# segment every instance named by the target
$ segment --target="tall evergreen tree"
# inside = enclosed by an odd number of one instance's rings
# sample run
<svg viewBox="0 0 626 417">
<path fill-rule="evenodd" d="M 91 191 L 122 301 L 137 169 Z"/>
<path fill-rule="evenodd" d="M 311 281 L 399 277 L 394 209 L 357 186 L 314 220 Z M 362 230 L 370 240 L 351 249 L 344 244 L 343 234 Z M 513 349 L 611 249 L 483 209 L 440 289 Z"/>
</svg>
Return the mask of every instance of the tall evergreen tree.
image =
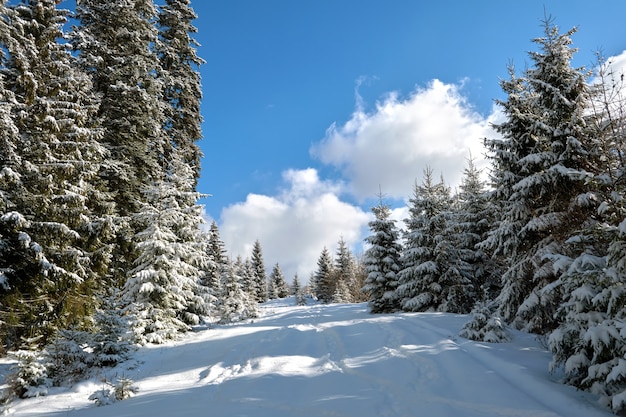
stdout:
<svg viewBox="0 0 626 417">
<path fill-rule="evenodd" d="M 160 62 L 153 48 L 158 42 L 158 32 L 154 22 L 157 16 L 156 8 L 152 0 L 82 0 L 76 5 L 76 17 L 80 22 L 72 36 L 72 45 L 79 55 L 81 65 L 92 77 L 95 89 L 101 100 L 99 115 L 104 133 L 103 142 L 110 153 L 110 162 L 105 165 L 104 176 L 107 188 L 116 191 L 117 212 L 119 216 L 117 237 L 115 243 L 115 267 L 111 272 L 122 284 L 135 256 L 133 235 L 141 230 L 141 225 L 135 223 L 135 214 L 141 211 L 144 202 L 143 185 L 161 179 L 166 168 L 165 161 L 171 152 L 171 141 L 166 138 L 163 129 L 166 123 L 163 80 L 157 77 L 161 73 Z"/>
<path fill-rule="evenodd" d="M 175 337 L 178 332 L 189 330 L 189 324 L 197 324 L 200 320 L 200 316 L 209 313 L 208 296 L 200 285 L 207 261 L 205 241 L 199 235 L 199 225 L 200 219 L 197 212 L 186 212 L 181 210 L 179 203 L 181 187 L 178 183 L 179 179 L 173 173 L 154 185 L 145 187 L 146 201 L 143 205 L 144 210 L 136 214 L 135 223 L 144 225 L 144 229 L 136 234 L 138 254 L 122 292 L 126 307 L 136 316 L 135 332 L 140 342 L 162 343 L 167 339 Z M 190 181 L 191 177 L 186 177 L 185 181 Z"/>
<path fill-rule="evenodd" d="M 166 121 L 165 126 L 167 134 L 180 156 L 181 161 L 193 169 L 194 185 L 200 174 L 200 159 L 202 154 L 196 142 L 202 138 L 201 128 L 202 118 L 200 112 L 200 103 L 202 96 L 200 81 L 200 75 L 197 69 L 204 61 L 197 56 L 196 49 L 199 45 L 191 36 L 198 31 L 192 23 L 197 17 L 191 6 L 190 0 L 166 0 L 164 5 L 159 8 L 158 20 L 159 28 L 159 42 L 156 47 L 156 51 L 159 57 L 161 72 L 158 77 L 162 79 L 164 98 L 167 104 L 165 111 Z"/>
<path fill-rule="evenodd" d="M 256 289 L 256 299 L 259 304 L 268 300 L 267 287 L 267 277 L 263 257 L 262 249 L 259 240 L 256 240 L 253 247 L 251 259 L 252 265 L 254 272 L 254 281 Z"/>
<path fill-rule="evenodd" d="M 81 324 L 92 311 L 94 292 L 98 285 L 97 278 L 106 272 L 109 261 L 108 247 L 101 242 L 110 231 L 110 205 L 106 192 L 99 186 L 100 170 L 107 153 L 99 142 L 102 133 L 93 126 L 93 117 L 98 108 L 92 90 L 92 85 L 86 75 L 77 69 L 74 58 L 61 41 L 63 37 L 62 26 L 66 21 L 67 11 L 58 9 L 55 0 L 26 1 L 5 10 L 10 18 L 11 29 L 0 31 L 9 57 L 2 71 L 6 88 L 10 89 L 11 116 L 19 133 L 9 124 L 3 134 L 7 160 L 3 162 L 3 178 L 11 183 L 12 191 L 3 193 L 9 212 L 3 218 L 3 237 L 13 239 L 17 236 L 21 242 L 11 254 L 5 253 L 0 268 L 8 272 L 10 277 L 4 303 L 19 319 L 20 329 L 16 332 L 21 336 L 44 336 L 42 343 L 60 326 Z"/>
<path fill-rule="evenodd" d="M 399 233 L 395 224 L 395 220 L 390 219 L 391 211 L 390 207 L 382 202 L 382 195 L 379 204 L 371 209 L 376 218 L 369 223 L 371 235 L 364 240 L 370 245 L 365 253 L 364 260 L 365 270 L 367 274 L 363 288 L 363 292 L 367 294 L 371 313 L 388 313 L 399 309 L 399 304 L 395 293 L 398 283 L 398 275 L 400 268 L 401 247 L 398 241 Z"/>
<path fill-rule="evenodd" d="M 585 184 L 589 187 L 586 193 L 577 195 L 576 201 L 593 209 L 588 219 L 565 243 L 569 253 L 558 258 L 561 274 L 555 285 L 565 297 L 557 312 L 559 327 L 550 335 L 549 344 L 554 356 L 552 367 L 564 366 L 566 382 L 582 389 L 588 389 L 600 396 L 602 402 L 618 414 L 626 409 L 626 372 L 623 361 L 626 344 L 623 337 L 625 330 L 626 304 L 626 210 L 623 197 L 626 193 L 626 144 L 623 139 L 626 126 L 623 76 L 609 71 L 609 65 L 601 61 L 598 68 L 599 83 L 592 86 L 592 134 L 588 136 L 592 145 L 587 157 L 586 178 Z"/>
<path fill-rule="evenodd" d="M 493 205 L 489 200 L 485 185 L 475 164 L 474 159 L 470 156 L 466 167 L 457 197 L 458 246 L 460 258 L 470 267 L 475 296 L 479 298 L 486 298 L 490 300 L 496 297 L 500 289 L 501 266 L 497 258 L 492 258 L 480 245 L 486 238 L 496 218 L 496 212 Z"/>
<path fill-rule="evenodd" d="M 338 299 L 345 303 L 354 301 L 350 289 L 354 286 L 356 278 L 355 271 L 355 263 L 351 252 L 344 240 L 342 236 L 338 243 L 335 259 L 334 272 L 334 285 L 333 298 Z"/>
<path fill-rule="evenodd" d="M 225 245 L 220 236 L 217 223 L 213 221 L 210 227 L 208 239 L 208 245 L 207 249 L 210 262 L 203 284 L 205 286 L 209 288 L 215 294 L 219 294 L 220 279 L 223 269 L 228 262 Z"/>
<path fill-rule="evenodd" d="M 534 40 L 541 49 L 529 55 L 534 65 L 526 71 L 522 79 L 514 78 L 502 85 L 509 99 L 502 103 L 508 121 L 495 127 L 503 135 L 503 140 L 487 142 L 495 162 L 495 187 L 501 196 L 507 196 L 500 225 L 489 238 L 492 247 L 511 259 L 503 278 L 503 289 L 499 300 L 505 319 L 515 322 L 516 326 L 530 331 L 545 332 L 555 327 L 555 308 L 560 302 L 561 295 L 551 284 L 556 280 L 555 261 L 564 251 L 563 244 L 573 230 L 579 227 L 588 216 L 588 210 L 574 201 L 584 190 L 585 176 L 583 172 L 588 155 L 585 114 L 589 97 L 586 81 L 587 72 L 572 67 L 570 63 L 575 50 L 570 47 L 573 29 L 562 35 L 548 18 L 545 22 L 545 36 Z"/>
<path fill-rule="evenodd" d="M 314 274 L 313 278 L 316 297 L 321 301 L 326 302 L 330 302 L 334 293 L 333 277 L 334 273 L 333 262 L 332 258 L 328 249 L 324 247 L 317 262 L 317 269 Z"/>
</svg>

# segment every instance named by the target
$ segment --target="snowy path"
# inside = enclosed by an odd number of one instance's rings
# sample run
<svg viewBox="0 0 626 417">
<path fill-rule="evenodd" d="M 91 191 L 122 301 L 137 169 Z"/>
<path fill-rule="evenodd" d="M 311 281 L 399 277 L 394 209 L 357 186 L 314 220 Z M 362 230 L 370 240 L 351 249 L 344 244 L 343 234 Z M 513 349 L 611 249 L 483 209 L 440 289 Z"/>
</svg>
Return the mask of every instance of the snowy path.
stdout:
<svg viewBox="0 0 626 417">
<path fill-rule="evenodd" d="M 595 406 L 591 397 L 553 381 L 546 368 L 550 357 L 529 334 L 516 333 L 513 343 L 491 345 L 472 342 L 455 336 L 467 317 L 442 314 L 414 314 L 370 315 L 364 304 L 297 307 L 286 307 L 276 303 L 265 307 L 265 316 L 251 323 L 223 327 L 195 333 L 179 343 L 142 349 L 137 356 L 140 362 L 136 368 L 116 371 L 134 379 L 139 389 L 138 396 L 106 407 L 96 407 L 86 398 L 102 385 L 95 380 L 53 393 L 49 396 L 16 403 L 9 415 L 22 416 L 73 416 L 88 417 L 111 416 L 125 417 L 138 416 L 162 417 L 181 416 L 356 416 L 426 416 L 459 416 L 592 417 L 613 415 Z"/>
</svg>

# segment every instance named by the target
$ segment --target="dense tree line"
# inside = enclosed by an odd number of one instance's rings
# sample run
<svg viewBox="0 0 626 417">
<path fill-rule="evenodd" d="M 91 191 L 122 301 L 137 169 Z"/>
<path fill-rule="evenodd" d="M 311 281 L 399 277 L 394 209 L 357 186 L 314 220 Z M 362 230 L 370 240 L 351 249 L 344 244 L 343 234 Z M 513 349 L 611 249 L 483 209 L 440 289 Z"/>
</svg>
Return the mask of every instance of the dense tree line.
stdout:
<svg viewBox="0 0 626 417">
<path fill-rule="evenodd" d="M 72 12 L 59 8 L 57 0 L 24 0 L 17 2 L 0 2 L 0 289 L 0 336 L 3 350 L 49 345 L 59 334 L 60 329 L 96 331 L 95 317 L 106 308 L 104 300 L 112 296 L 139 342 L 159 342 L 189 328 L 211 312 L 217 312 L 220 286 L 228 274 L 214 229 L 208 234 L 201 232 L 202 212 L 196 186 L 200 174 L 201 92 L 198 68 L 203 62 L 196 54 L 193 20 L 197 18 L 188 0 L 163 0 L 157 7 L 152 0 L 106 1 L 85 0 L 77 3 Z"/>
<path fill-rule="evenodd" d="M 304 292 L 308 292 L 318 300 L 325 303 L 352 303 L 366 301 L 366 295 L 362 290 L 365 278 L 365 267 L 362 261 L 352 253 L 342 237 L 338 241 L 335 257 L 333 257 L 327 247 L 323 247 L 317 262 L 317 268 L 313 273 L 310 278 L 309 288 Z"/>
<path fill-rule="evenodd" d="M 371 210 L 377 218 L 370 223 L 369 247 L 365 257 L 368 274 L 364 290 L 368 292 L 372 312 L 413 311 L 473 312 L 474 320 L 464 328 L 462 335 L 488 341 L 507 340 L 505 323 L 524 331 L 545 335 L 554 357 L 552 367 L 564 369 L 566 382 L 595 393 L 617 414 L 626 411 L 626 219 L 625 113 L 623 74 L 612 74 L 610 64 L 600 59 L 596 73 L 571 66 L 575 49 L 571 47 L 574 30 L 563 33 L 548 18 L 543 36 L 533 40 L 539 49 L 529 54 L 531 65 L 521 73 L 510 67 L 510 77 L 500 83 L 506 98 L 498 102 L 505 120 L 494 126 L 500 137 L 483 140 L 491 163 L 488 183 L 484 185 L 470 157 L 459 192 L 453 197 L 443 179 L 437 182 L 430 167 L 425 168 L 423 179 L 409 201 L 409 217 L 401 240 L 393 238 L 399 233 L 383 202 Z M 398 256 L 398 241 L 403 245 Z"/>
</svg>

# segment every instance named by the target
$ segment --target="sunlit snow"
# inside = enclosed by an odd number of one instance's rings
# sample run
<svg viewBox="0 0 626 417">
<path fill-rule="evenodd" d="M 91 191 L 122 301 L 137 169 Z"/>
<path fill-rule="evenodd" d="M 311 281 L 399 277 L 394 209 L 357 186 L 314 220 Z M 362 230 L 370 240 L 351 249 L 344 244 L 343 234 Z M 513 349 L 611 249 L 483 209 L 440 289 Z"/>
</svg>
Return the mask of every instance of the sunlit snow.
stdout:
<svg viewBox="0 0 626 417">
<path fill-rule="evenodd" d="M 48 396 L 15 401 L 5 415 L 41 417 L 230 416 L 278 417 L 283 416 L 388 416 L 467 417 L 476 416 L 585 417 L 612 416 L 595 402 L 595 397 L 558 382 L 559 375 L 547 372 L 551 356 L 533 335 L 513 331 L 513 342 L 493 344 L 470 341 L 457 336 L 468 316 L 437 313 L 403 313 L 384 315 L 371 315 L 365 304 L 343 304 L 296 306 L 291 298 L 263 304 L 260 318 L 239 324 L 198 328 L 180 340 L 168 344 L 141 348 L 132 360 L 115 368 L 103 371 L 89 380 L 70 387 L 51 388 Z M 98 407 L 87 397 L 121 375 L 133 379 L 139 391 L 132 398 Z"/>
</svg>

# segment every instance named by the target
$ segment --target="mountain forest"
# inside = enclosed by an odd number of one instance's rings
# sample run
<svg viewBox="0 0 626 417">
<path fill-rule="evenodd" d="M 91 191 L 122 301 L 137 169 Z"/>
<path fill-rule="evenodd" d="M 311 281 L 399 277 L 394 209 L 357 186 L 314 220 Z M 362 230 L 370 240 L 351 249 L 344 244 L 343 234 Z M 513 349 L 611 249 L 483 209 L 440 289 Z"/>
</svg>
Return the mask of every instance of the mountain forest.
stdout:
<svg viewBox="0 0 626 417">
<path fill-rule="evenodd" d="M 564 372 L 565 382 L 595 394 L 615 413 L 626 413 L 626 107 L 623 78 L 600 53 L 594 69 L 573 67 L 572 30 L 563 32 L 547 18 L 523 72 L 510 65 L 508 78 L 499 82 L 505 98 L 497 101 L 504 118 L 494 128 L 500 136 L 482 139 L 490 165 L 487 180 L 469 155 L 461 187 L 455 192 L 429 167 L 415 167 L 421 175 L 408 202 L 409 215 L 401 228 L 391 217 L 391 208 L 381 196 L 373 211 L 363 256 L 355 257 L 342 238 L 334 255 L 324 247 L 311 277 L 295 277 L 288 286 L 278 263 L 266 270 L 261 245 L 257 240 L 249 257 L 230 257 L 214 223 L 206 227 L 196 187 L 203 155 L 197 143 L 202 139 L 200 105 L 202 97 L 198 67 L 205 63 L 196 53 L 194 14 L 190 0 L 165 0 L 158 5 L 151 0 L 81 0 L 72 11 L 61 9 L 55 0 L 1 1 L 0 16 L 0 355 L 15 355 L 20 360 L 3 399 L 39 395 L 41 386 L 79 380 L 88 368 L 114 365 L 128 358 L 138 345 L 164 343 L 203 323 L 228 323 L 256 317 L 258 303 L 295 294 L 298 304 L 314 298 L 322 302 L 367 302 L 373 315 L 403 311 L 469 314 L 460 336 L 493 343 L 507 341 L 509 327 L 537 334 L 553 354 L 552 368 Z"/>
</svg>

